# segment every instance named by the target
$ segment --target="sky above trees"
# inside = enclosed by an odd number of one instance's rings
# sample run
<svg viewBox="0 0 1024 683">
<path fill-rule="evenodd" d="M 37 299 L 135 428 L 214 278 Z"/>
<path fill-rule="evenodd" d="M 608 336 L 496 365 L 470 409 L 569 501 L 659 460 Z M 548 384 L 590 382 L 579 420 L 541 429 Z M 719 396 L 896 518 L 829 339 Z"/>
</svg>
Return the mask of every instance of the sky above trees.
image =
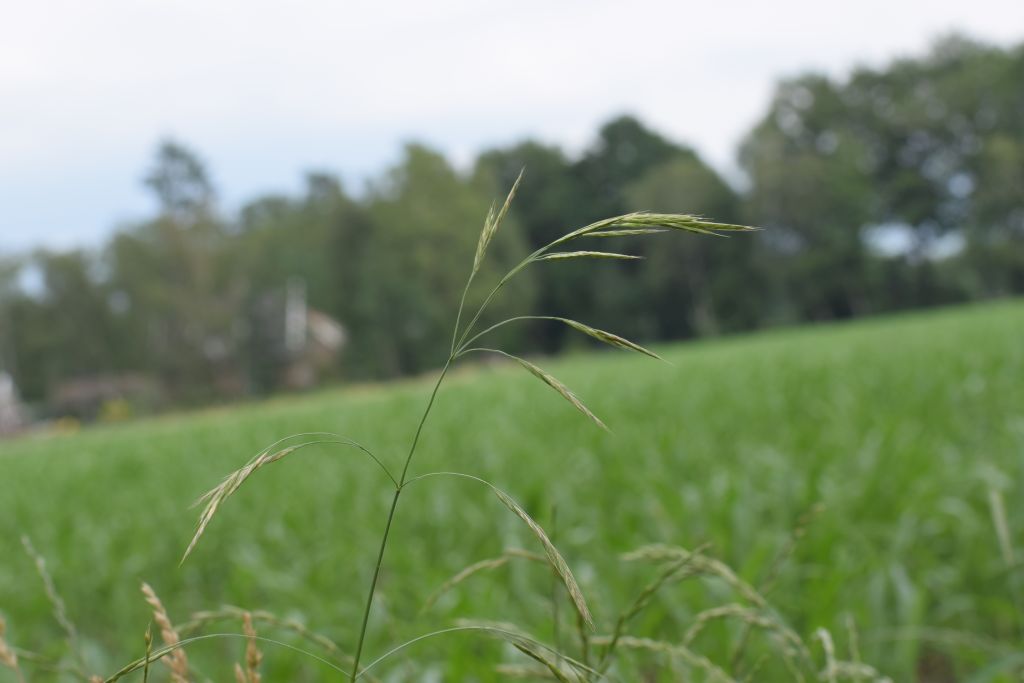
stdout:
<svg viewBox="0 0 1024 683">
<path fill-rule="evenodd" d="M 153 209 L 139 180 L 158 140 L 171 135 L 203 151 L 225 205 L 232 206 L 257 193 L 295 190 L 305 169 L 338 171 L 356 193 L 364 179 L 399 158 L 404 140 L 422 140 L 460 163 L 469 163 L 480 149 L 530 137 L 576 149 L 588 142 L 598 123 L 619 112 L 633 112 L 672 137 L 687 142 L 734 181 L 736 146 L 768 107 L 776 80 L 810 70 L 837 75 L 860 63 L 878 65 L 893 57 L 920 52 L 937 36 L 954 30 L 1003 45 L 1022 38 L 1024 7 L 1018 0 L 977 0 L 972 3 L 874 0 L 830 5 L 802 0 L 768 3 L 537 2 L 496 5 L 465 1 L 428 3 L 298 2 L 291 3 L 106 0 L 86 4 L 71 2 L 21 3 L 6 10 L 0 39 L 0 251 L 96 244 L 119 224 Z"/>
</svg>

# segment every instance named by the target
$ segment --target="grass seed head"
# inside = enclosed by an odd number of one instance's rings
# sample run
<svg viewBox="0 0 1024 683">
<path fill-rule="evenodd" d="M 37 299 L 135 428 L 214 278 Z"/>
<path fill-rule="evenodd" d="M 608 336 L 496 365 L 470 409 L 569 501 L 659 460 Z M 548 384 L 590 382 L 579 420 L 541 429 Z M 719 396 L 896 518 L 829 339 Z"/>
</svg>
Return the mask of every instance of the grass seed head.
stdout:
<svg viewBox="0 0 1024 683">
<path fill-rule="evenodd" d="M 0 617 L 0 664 L 12 670 L 15 674 L 19 683 L 24 683 L 23 675 L 19 667 L 18 659 L 16 653 L 6 640 L 6 623 L 2 617 Z"/>
<path fill-rule="evenodd" d="M 162 640 L 166 646 L 171 647 L 180 644 L 180 638 L 163 604 L 151 586 L 147 583 L 143 582 L 140 587 L 147 603 L 152 607 L 153 619 L 159 628 Z M 177 647 L 169 652 L 163 659 L 164 663 L 170 670 L 172 683 L 188 683 L 188 677 L 189 673 L 187 657 L 182 647 Z"/>
<path fill-rule="evenodd" d="M 588 627 L 593 628 L 593 619 L 581 590 L 573 574 L 564 559 L 541 526 L 520 506 L 510 497 L 499 489 L 492 487 L 496 495 L 503 504 L 520 518 L 530 529 L 541 543 L 550 564 L 563 583 L 578 614 Z"/>
<path fill-rule="evenodd" d="M 246 649 L 246 679 L 247 683 L 260 683 L 261 677 L 258 670 L 263 657 L 262 653 L 258 648 L 256 638 L 257 634 L 253 624 L 252 613 L 246 612 L 243 616 L 243 630 L 248 638 Z"/>
<path fill-rule="evenodd" d="M 548 385 L 601 428 L 607 430 L 608 428 L 573 392 L 556 378 L 532 363 L 516 356 L 511 356 L 532 374 Z"/>
</svg>

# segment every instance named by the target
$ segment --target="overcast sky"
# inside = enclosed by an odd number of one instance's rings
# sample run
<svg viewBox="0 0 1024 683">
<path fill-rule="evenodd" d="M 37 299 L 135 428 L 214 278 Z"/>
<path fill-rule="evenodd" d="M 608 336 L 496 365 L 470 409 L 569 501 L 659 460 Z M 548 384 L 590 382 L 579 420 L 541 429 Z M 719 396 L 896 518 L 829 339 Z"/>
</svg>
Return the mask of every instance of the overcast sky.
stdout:
<svg viewBox="0 0 1024 683">
<path fill-rule="evenodd" d="M 857 64 L 880 64 L 895 56 L 921 53 L 936 36 L 956 30 L 1003 45 L 1024 40 L 1023 0 L 902 0 L 730 2 L 657 2 L 436 0 L 404 3 L 294 0 L 275 2 L 230 0 L 0 0 L 0 251 L 98 244 L 118 223 L 144 215 L 153 208 L 139 181 L 159 140 L 170 135 L 196 149 L 207 162 L 227 209 L 259 193 L 297 190 L 304 170 L 321 169 L 339 173 L 356 192 L 364 179 L 396 161 L 403 141 L 418 139 L 441 149 L 463 164 L 479 149 L 531 136 L 579 150 L 609 116 L 630 111 L 672 137 L 695 146 L 717 169 L 733 172 L 735 144 L 763 112 L 776 79 L 811 69 L 841 75 Z"/>
</svg>

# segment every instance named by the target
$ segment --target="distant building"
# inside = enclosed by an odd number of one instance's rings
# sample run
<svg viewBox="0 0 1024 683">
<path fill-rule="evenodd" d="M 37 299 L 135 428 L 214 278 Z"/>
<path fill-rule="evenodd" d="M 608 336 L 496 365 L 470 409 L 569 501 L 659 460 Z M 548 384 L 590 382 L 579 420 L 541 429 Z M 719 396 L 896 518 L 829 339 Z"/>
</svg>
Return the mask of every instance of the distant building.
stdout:
<svg viewBox="0 0 1024 683">
<path fill-rule="evenodd" d="M 308 306 L 304 283 L 296 278 L 289 281 L 283 291 L 269 292 L 261 300 L 254 311 L 253 350 L 256 361 L 253 371 L 253 381 L 264 391 L 280 388 L 298 390 L 314 387 L 323 377 L 336 371 L 339 354 L 347 340 L 346 330 L 340 322 L 323 312 Z"/>
<path fill-rule="evenodd" d="M 20 429 L 24 425 L 25 416 L 23 408 L 20 402 L 15 384 L 10 374 L 4 371 L 0 371 L 0 436 L 11 434 Z"/>
<path fill-rule="evenodd" d="M 304 389 L 314 386 L 322 374 L 329 372 L 336 366 L 338 355 L 347 338 L 344 328 L 339 322 L 326 314 L 314 309 L 303 308 L 302 344 L 291 348 L 280 379 L 283 386 L 290 389 Z"/>
</svg>

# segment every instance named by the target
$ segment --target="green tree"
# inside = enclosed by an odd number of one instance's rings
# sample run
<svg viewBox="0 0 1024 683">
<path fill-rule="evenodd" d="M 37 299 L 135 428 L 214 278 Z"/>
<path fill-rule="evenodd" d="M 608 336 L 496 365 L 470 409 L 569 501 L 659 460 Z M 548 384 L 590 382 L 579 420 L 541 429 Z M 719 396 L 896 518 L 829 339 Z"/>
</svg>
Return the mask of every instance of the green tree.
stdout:
<svg viewBox="0 0 1024 683">
<path fill-rule="evenodd" d="M 13 337 L 10 352 L 16 359 L 15 378 L 23 395 L 30 400 L 44 400 L 62 381 L 116 371 L 123 367 L 126 342 L 109 305 L 109 291 L 96 273 L 97 263 L 86 251 L 72 251 L 63 253 L 38 252 L 32 259 L 32 266 L 40 270 L 42 290 L 33 296 L 19 295 L 8 305 Z"/>
<path fill-rule="evenodd" d="M 843 318 L 868 312 L 864 280 L 868 255 L 864 235 L 873 218 L 874 186 L 866 165 L 868 152 L 861 140 L 847 131 L 837 113 L 842 111 L 841 97 L 836 87 L 824 77 L 804 77 L 779 86 L 768 114 L 744 141 L 739 155 L 752 184 L 746 197 L 748 217 L 757 215 L 757 222 L 768 228 L 761 241 L 775 279 L 775 316 L 784 319 L 822 319 Z"/>
<path fill-rule="evenodd" d="M 1021 291 L 1019 182 L 1023 162 L 1018 143 L 1024 136 L 1023 47 L 1005 50 L 954 36 L 941 40 L 923 57 L 902 59 L 882 68 L 860 68 L 843 82 L 812 75 L 782 83 L 767 114 L 745 141 L 740 157 L 751 178 L 750 215 L 774 228 L 767 239 L 782 274 L 781 298 L 800 317 L 835 317 L 898 306 L 926 305 L 964 296 L 981 296 Z M 906 251 L 883 259 L 868 254 L 865 241 L 881 227 L 886 233 L 908 236 Z"/>
<path fill-rule="evenodd" d="M 458 301 L 465 281 L 465 263 L 473 261 L 479 230 L 492 199 L 485 187 L 459 176 L 442 156 L 420 145 L 408 145 L 403 161 L 372 187 L 366 208 L 373 221 L 364 256 L 359 260 L 359 286 L 355 293 L 357 314 L 351 324 L 354 355 L 367 364 L 358 370 L 387 376 L 421 371 L 445 360 L 436 356 L 436 350 L 449 334 L 456 310 L 449 302 Z M 488 261 L 478 277 L 481 282 L 492 281 L 526 253 L 517 224 L 509 220 L 491 246 Z M 513 283 L 498 303 L 492 315 L 529 311 L 531 290 L 524 280 Z M 467 307 L 480 303 L 471 298 Z"/>
<path fill-rule="evenodd" d="M 232 395 L 245 391 L 246 380 L 239 364 L 244 314 L 245 282 L 238 270 L 229 229 L 215 213 L 213 188 L 200 160 L 177 143 L 163 144 L 145 183 L 154 191 L 160 207 L 157 217 L 116 234 L 107 250 L 111 285 L 126 316 L 133 337 L 142 348 L 139 366 L 158 375 L 173 398 L 195 400 L 215 394 Z"/>
<path fill-rule="evenodd" d="M 572 169 L 572 163 L 559 148 L 529 141 L 507 148 L 489 150 L 478 157 L 474 174 L 477 180 L 493 196 L 502 196 L 525 169 L 525 174 L 511 208 L 511 216 L 521 229 L 528 247 L 532 250 L 547 244 L 562 234 L 568 226 L 584 224 L 587 209 L 584 190 Z M 536 310 L 557 311 L 570 317 L 576 315 L 579 303 L 579 274 L 574 275 L 573 268 L 539 268 L 534 275 L 536 285 Z M 548 352 L 558 351 L 567 335 L 565 326 L 534 321 L 525 325 L 529 335 L 525 341 L 529 347 Z"/>
<path fill-rule="evenodd" d="M 299 281 L 304 285 L 309 305 L 334 317 L 356 334 L 366 331 L 364 325 L 356 325 L 359 309 L 356 304 L 362 285 L 359 264 L 362 258 L 369 232 L 369 221 L 362 206 L 346 195 L 340 182 L 329 174 L 313 173 L 307 176 L 305 194 L 297 198 L 274 196 L 261 198 L 245 206 L 240 213 L 235 248 L 240 262 L 239 271 L 246 274 L 249 311 L 256 310 L 267 296 L 280 296 L 290 282 Z M 283 360 L 258 333 L 258 323 L 250 326 L 249 345 L 250 373 L 260 390 L 268 391 L 276 388 L 279 367 Z M 341 352 L 351 368 L 364 365 L 351 348 Z"/>
<path fill-rule="evenodd" d="M 641 253 L 649 260 L 643 266 L 640 281 L 635 285 L 654 318 L 652 337 L 674 339 L 754 327 L 758 322 L 758 305 L 749 293 L 759 277 L 753 239 L 739 240 L 647 240 Z M 676 158 L 650 170 L 626 189 L 627 209 L 705 215 L 726 222 L 737 222 L 740 210 L 738 195 L 715 171 L 703 163 L 696 155 L 680 154 Z"/>
</svg>

